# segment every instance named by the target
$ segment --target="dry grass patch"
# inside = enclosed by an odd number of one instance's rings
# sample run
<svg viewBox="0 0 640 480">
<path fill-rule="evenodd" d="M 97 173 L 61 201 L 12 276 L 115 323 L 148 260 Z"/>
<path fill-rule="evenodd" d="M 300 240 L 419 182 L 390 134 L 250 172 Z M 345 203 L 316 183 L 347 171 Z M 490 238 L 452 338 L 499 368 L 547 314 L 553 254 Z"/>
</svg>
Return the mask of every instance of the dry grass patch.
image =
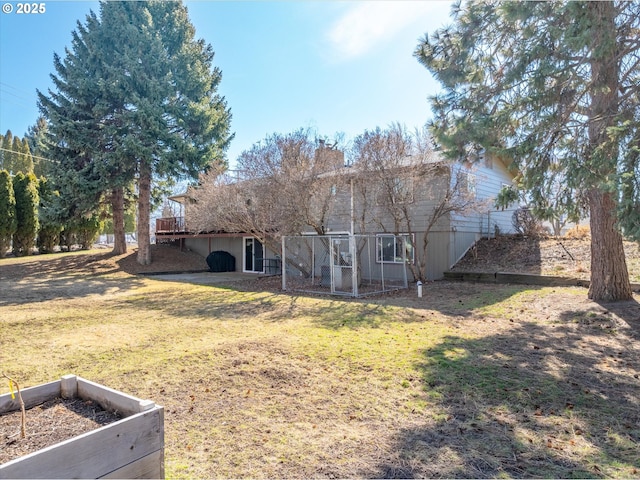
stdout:
<svg viewBox="0 0 640 480">
<path fill-rule="evenodd" d="M 264 291 L 195 285 L 136 277 L 109 267 L 109 259 L 97 256 L 98 265 L 75 263 L 74 270 L 43 274 L 34 266 L 28 275 L 18 274 L 23 265 L 17 260 L 0 264 L 0 287 L 4 296 L 0 304 L 0 364 L 26 387 L 71 372 L 165 406 L 167 476 L 172 478 L 217 477 L 638 477 L 638 448 L 640 444 L 640 353 L 638 345 L 640 309 L 637 303 L 605 307 L 585 301 L 586 291 L 578 288 L 541 289 L 511 286 L 437 283 L 427 285 L 422 300 L 406 292 L 362 301 L 285 295 L 277 290 Z"/>
</svg>

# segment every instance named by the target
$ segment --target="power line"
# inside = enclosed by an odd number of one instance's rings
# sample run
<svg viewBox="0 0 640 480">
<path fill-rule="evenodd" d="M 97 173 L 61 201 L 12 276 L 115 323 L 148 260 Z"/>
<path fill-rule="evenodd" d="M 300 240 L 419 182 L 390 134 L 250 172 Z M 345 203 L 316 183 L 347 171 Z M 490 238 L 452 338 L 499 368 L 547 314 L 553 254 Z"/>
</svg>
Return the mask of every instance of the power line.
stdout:
<svg viewBox="0 0 640 480">
<path fill-rule="evenodd" d="M 13 99 L 8 98 L 4 95 L 11 92 L 0 92 L 0 97 L 2 98 L 2 102 L 4 102 L 12 104 L 22 108 L 30 108 L 34 106 L 31 104 L 26 103 L 22 101 L 17 101 Z"/>
<path fill-rule="evenodd" d="M 13 154 L 27 156 L 27 154 L 23 152 L 18 152 L 13 150 L 7 149 L 0 147 L 0 151 L 8 152 Z M 34 155 L 30 156 L 34 159 L 43 160 L 51 162 L 57 162 L 57 160 L 49 159 L 47 158 Z"/>
<path fill-rule="evenodd" d="M 6 90 L 4 90 L 0 85 L 0 92 L 4 95 L 9 95 L 14 97 L 17 99 L 27 102 L 29 102 L 31 99 L 28 98 L 13 92 Z"/>
<path fill-rule="evenodd" d="M 16 91 L 16 92 L 30 96 L 33 94 L 17 87 L 15 87 L 11 85 L 4 82 L 0 82 L 0 86 L 4 86 L 5 87 Z M 16 95 L 17 97 L 17 94 L 13 94 Z"/>
<path fill-rule="evenodd" d="M 0 94 L 3 98 L 3 101 L 15 104 L 16 105 L 24 107 L 28 106 L 31 107 L 34 99 L 32 95 L 25 91 L 12 86 L 7 84 L 3 82 L 0 82 Z M 15 97 L 11 99 L 7 97 Z"/>
</svg>

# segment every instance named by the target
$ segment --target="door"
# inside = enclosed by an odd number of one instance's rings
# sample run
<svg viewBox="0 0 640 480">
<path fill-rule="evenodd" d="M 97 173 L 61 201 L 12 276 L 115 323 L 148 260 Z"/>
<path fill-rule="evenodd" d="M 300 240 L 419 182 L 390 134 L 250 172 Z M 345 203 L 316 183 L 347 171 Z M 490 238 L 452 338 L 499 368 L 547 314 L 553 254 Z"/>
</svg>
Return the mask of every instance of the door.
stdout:
<svg viewBox="0 0 640 480">
<path fill-rule="evenodd" d="M 244 244 L 243 255 L 243 272 L 264 273 L 264 248 L 262 243 L 258 240 L 252 237 L 244 237 L 243 240 Z"/>
<path fill-rule="evenodd" d="M 333 275 L 332 282 L 332 293 L 354 293 L 353 274 L 353 237 L 343 238 L 338 237 L 331 240 L 332 248 L 332 270 Z"/>
</svg>

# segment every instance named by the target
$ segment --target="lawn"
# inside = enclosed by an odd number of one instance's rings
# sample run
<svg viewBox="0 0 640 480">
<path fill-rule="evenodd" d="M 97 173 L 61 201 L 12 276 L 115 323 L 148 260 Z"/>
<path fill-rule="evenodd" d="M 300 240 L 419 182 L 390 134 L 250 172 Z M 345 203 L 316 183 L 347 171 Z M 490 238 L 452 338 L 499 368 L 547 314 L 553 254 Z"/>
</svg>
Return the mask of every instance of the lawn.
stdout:
<svg viewBox="0 0 640 480">
<path fill-rule="evenodd" d="M 272 288 L 257 289 L 258 283 L 202 286 L 131 275 L 118 268 L 118 259 L 96 252 L 0 260 L 0 370 L 28 386 L 73 373 L 165 406 L 166 473 L 168 478 L 251 477 L 608 477 L 627 478 L 640 476 L 640 305 L 635 301 L 617 305 L 599 305 L 586 300 L 586 290 L 579 288 L 545 288 L 436 282 L 426 285 L 423 299 L 410 292 L 357 300 L 291 295 Z"/>
</svg>

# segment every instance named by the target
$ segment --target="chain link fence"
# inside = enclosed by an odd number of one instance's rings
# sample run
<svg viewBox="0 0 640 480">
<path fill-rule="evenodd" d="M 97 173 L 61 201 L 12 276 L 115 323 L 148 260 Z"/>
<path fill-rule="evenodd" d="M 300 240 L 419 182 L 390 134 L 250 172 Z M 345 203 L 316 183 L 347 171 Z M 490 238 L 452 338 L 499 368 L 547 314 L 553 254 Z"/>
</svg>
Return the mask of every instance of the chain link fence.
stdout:
<svg viewBox="0 0 640 480">
<path fill-rule="evenodd" d="M 282 239 L 283 260 L 282 281 L 283 290 L 357 297 L 408 288 L 407 262 L 413 260 L 413 243 L 409 235 L 382 234 L 378 235 L 348 235 L 313 235 L 289 236 Z"/>
</svg>

